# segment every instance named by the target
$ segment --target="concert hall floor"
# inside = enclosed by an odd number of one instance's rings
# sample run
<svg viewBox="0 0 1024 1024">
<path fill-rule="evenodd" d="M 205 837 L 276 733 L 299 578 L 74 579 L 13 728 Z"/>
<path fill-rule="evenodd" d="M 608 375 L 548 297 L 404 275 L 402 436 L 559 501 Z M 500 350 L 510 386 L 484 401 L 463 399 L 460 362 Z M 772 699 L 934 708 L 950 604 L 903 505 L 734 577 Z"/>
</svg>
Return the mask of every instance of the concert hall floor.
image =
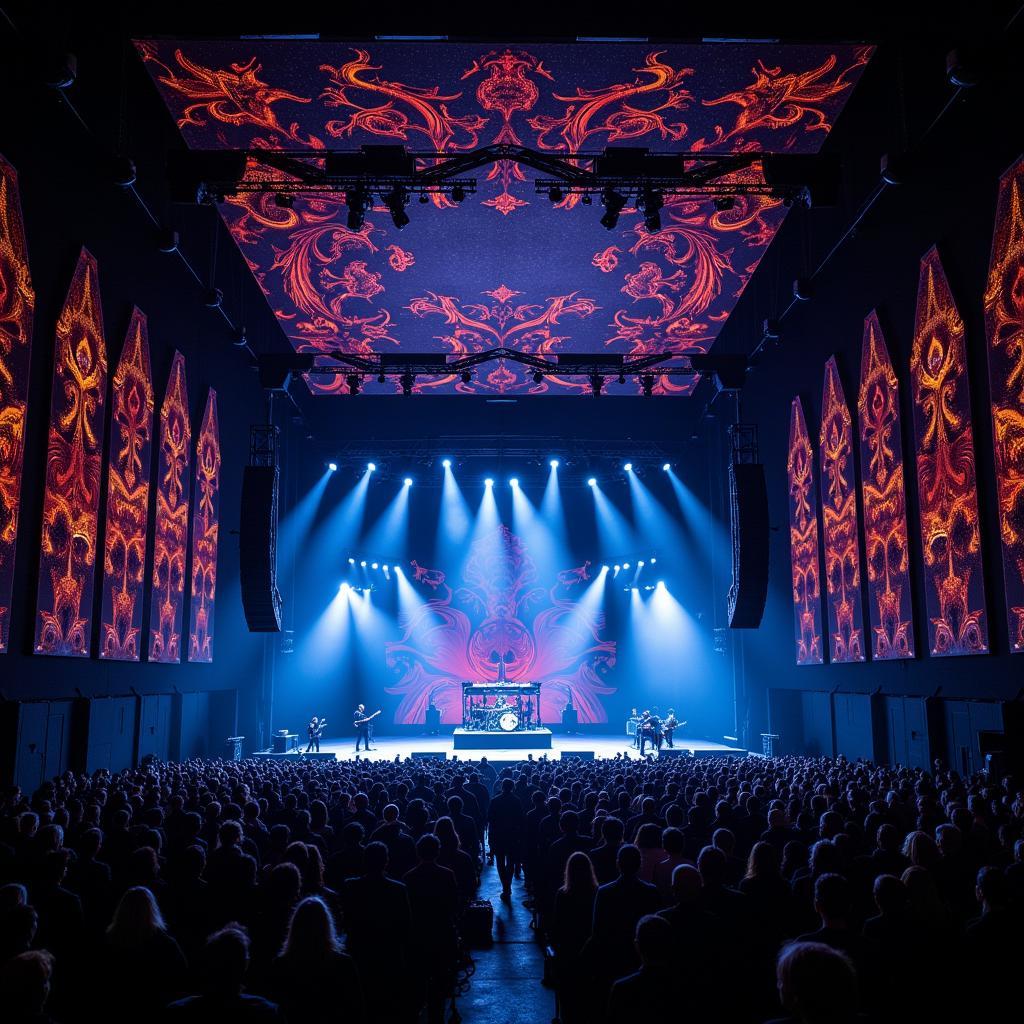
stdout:
<svg viewBox="0 0 1024 1024">
<path fill-rule="evenodd" d="M 610 758 L 622 753 L 636 758 L 639 754 L 626 736 L 601 734 L 555 734 L 552 740 L 552 748 L 548 750 L 510 749 L 465 749 L 454 752 L 452 735 L 448 733 L 436 736 L 419 735 L 381 736 L 374 739 L 374 748 L 368 753 L 361 751 L 359 757 L 372 760 L 393 760 L 396 756 L 404 760 L 414 752 L 444 753 L 450 760 L 457 754 L 460 760 L 478 760 L 482 755 L 494 762 L 522 761 L 532 754 L 535 760 L 545 754 L 550 759 L 557 759 L 569 752 L 592 752 L 596 758 Z M 677 749 L 695 751 L 698 756 L 712 756 L 716 753 L 745 755 L 746 751 L 726 744 L 698 738 L 677 736 L 674 743 Z M 354 740 L 333 737 L 321 741 L 321 753 L 335 753 L 338 759 L 355 759 Z"/>
</svg>

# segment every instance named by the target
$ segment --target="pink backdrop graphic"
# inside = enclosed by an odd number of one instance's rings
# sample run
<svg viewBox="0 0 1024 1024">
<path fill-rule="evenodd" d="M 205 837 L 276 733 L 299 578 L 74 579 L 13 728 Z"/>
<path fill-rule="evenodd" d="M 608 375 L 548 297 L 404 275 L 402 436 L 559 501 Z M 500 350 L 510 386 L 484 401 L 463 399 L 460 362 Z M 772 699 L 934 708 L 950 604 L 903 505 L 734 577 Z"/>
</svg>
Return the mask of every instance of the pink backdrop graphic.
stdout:
<svg viewBox="0 0 1024 1024">
<path fill-rule="evenodd" d="M 401 639 L 385 644 L 386 664 L 399 678 L 386 692 L 402 696 L 394 717 L 398 724 L 422 723 L 431 695 L 446 724 L 461 724 L 462 681 L 496 681 L 499 669 L 491 653 L 504 652 L 509 681 L 542 682 L 541 717 L 546 724 L 558 720 L 570 694 L 583 724 L 608 721 L 601 698 L 616 691 L 603 678 L 616 661 L 616 643 L 603 638 L 605 618 L 599 607 L 580 599 L 592 581 L 587 566 L 551 573 L 551 579 L 542 579 L 523 539 L 503 525 L 475 540 L 470 549 L 459 585 L 451 586 L 442 570 L 426 569 L 413 562 L 411 582 L 426 600 L 412 612 L 400 616 Z"/>
</svg>

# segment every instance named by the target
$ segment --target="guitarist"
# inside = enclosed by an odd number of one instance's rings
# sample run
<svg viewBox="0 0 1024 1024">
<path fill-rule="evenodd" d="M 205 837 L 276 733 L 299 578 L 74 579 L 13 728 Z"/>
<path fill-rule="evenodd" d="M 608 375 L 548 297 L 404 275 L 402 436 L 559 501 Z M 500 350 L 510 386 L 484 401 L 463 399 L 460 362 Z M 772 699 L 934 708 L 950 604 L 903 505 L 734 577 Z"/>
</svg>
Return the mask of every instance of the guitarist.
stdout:
<svg viewBox="0 0 1024 1024">
<path fill-rule="evenodd" d="M 319 741 L 327 722 L 326 718 L 319 720 L 315 715 L 307 727 L 309 742 L 305 752 L 308 753 L 314 750 L 319 753 L 320 749 Z"/>
<path fill-rule="evenodd" d="M 673 737 L 674 730 L 686 724 L 685 722 L 680 723 L 677 719 L 673 708 L 669 708 L 667 716 L 663 724 L 663 731 L 666 743 L 669 748 L 674 748 Z"/>
<path fill-rule="evenodd" d="M 371 721 L 380 714 L 380 710 L 369 716 L 366 713 L 365 705 L 360 703 L 357 707 L 354 713 L 354 726 L 357 732 L 356 752 L 358 753 L 360 749 L 360 742 L 365 740 L 365 749 L 369 752 L 370 748 L 369 726 Z"/>
</svg>

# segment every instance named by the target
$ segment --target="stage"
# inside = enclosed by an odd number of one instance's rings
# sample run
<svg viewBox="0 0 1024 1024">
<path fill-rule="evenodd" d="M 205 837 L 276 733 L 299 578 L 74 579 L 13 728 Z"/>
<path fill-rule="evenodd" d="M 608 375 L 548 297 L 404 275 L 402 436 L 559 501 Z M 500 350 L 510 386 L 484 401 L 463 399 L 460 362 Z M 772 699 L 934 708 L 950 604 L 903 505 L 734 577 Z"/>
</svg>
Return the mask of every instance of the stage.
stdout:
<svg viewBox="0 0 1024 1024">
<path fill-rule="evenodd" d="M 492 762 L 506 762 L 545 757 L 552 759 L 582 754 L 596 758 L 613 758 L 617 755 L 639 756 L 639 752 L 625 735 L 589 734 L 549 734 L 550 747 L 478 746 L 454 750 L 454 736 L 449 732 L 435 736 L 382 736 L 375 739 L 372 751 L 360 751 L 359 758 L 372 761 L 402 759 L 418 754 L 464 760 L 477 760 L 484 755 Z M 747 756 L 747 750 L 704 739 L 677 736 L 675 743 L 676 754 L 668 748 L 663 748 L 663 756 L 690 756 Z M 322 739 L 320 747 L 321 756 L 333 754 L 340 760 L 354 760 L 354 737 Z M 481 737 L 490 741 L 506 734 L 480 733 Z M 285 755 L 266 755 L 294 759 L 300 755 L 293 753 Z M 460 741 L 465 742 L 470 737 L 463 733 Z"/>
</svg>

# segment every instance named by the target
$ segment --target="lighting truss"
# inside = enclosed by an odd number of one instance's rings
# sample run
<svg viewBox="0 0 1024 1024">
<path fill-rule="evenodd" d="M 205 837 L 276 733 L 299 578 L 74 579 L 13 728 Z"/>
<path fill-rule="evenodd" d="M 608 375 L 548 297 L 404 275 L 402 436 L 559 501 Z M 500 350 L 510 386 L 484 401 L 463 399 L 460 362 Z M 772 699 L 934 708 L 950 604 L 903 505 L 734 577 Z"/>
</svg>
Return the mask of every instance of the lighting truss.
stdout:
<svg viewBox="0 0 1024 1024">
<path fill-rule="evenodd" d="M 815 157 L 744 152 L 740 153 L 686 152 L 656 155 L 643 148 L 611 148 L 602 153 L 546 153 L 518 145 L 494 144 L 463 153 L 407 152 L 402 146 L 365 146 L 358 150 L 194 150 L 176 154 L 172 170 L 176 194 L 187 201 L 214 202 L 242 193 L 271 193 L 287 204 L 296 195 L 343 193 L 384 196 L 398 189 L 410 196 L 445 195 L 457 201 L 476 190 L 477 180 L 467 174 L 503 160 L 523 165 L 544 175 L 535 181 L 536 192 L 558 203 L 570 196 L 597 197 L 609 192 L 639 202 L 645 193 L 723 200 L 750 195 L 771 196 L 790 204 L 798 200 L 809 201 L 808 184 L 819 175 Z"/>
</svg>

